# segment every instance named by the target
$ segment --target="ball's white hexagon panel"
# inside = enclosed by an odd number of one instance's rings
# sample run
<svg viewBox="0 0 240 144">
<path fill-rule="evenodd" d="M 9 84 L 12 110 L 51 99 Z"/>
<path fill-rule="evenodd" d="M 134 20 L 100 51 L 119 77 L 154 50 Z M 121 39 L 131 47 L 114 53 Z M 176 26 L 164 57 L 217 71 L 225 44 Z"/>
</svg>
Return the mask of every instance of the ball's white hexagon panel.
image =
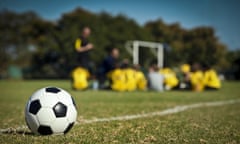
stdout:
<svg viewBox="0 0 240 144">
<path fill-rule="evenodd" d="M 40 104 L 41 102 L 42 107 L 47 107 L 51 108 L 55 106 L 58 101 L 58 95 L 56 94 L 49 93 L 45 93 L 42 97 L 38 98 L 40 99 Z"/>
<path fill-rule="evenodd" d="M 59 94 L 58 97 L 59 101 L 66 105 L 69 105 L 73 103 L 72 101 L 72 97 L 66 92 L 62 90 Z"/>
<path fill-rule="evenodd" d="M 52 129 L 54 133 L 60 133 L 58 134 L 63 133 L 64 133 L 65 129 L 67 128 L 70 123 L 68 121 L 66 117 L 64 118 L 57 118 L 51 125 L 51 129 Z"/>
<path fill-rule="evenodd" d="M 39 122 L 40 125 L 50 125 L 54 120 L 55 122 L 56 117 L 52 109 L 50 108 L 42 107 L 38 113 L 37 114 L 37 118 Z"/>
<path fill-rule="evenodd" d="M 77 118 L 77 113 L 76 109 L 74 105 L 69 105 L 68 108 L 67 112 L 67 116 L 66 116 L 69 122 L 70 123 L 75 122 Z"/>
<path fill-rule="evenodd" d="M 33 93 L 31 97 L 30 98 L 31 101 L 38 99 L 41 97 L 42 97 L 42 94 L 43 96 L 45 92 L 45 88 L 41 88 L 43 89 L 40 89 Z"/>
</svg>

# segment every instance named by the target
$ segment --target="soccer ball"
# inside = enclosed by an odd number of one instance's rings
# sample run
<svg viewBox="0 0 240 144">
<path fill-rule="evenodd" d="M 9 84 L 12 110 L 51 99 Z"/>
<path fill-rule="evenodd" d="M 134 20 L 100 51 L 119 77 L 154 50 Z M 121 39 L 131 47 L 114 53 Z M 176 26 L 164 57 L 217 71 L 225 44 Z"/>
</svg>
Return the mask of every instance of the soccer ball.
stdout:
<svg viewBox="0 0 240 144">
<path fill-rule="evenodd" d="M 76 105 L 73 99 L 69 93 L 62 89 L 55 87 L 48 87 L 40 89 L 33 94 L 28 101 L 25 110 L 25 118 L 27 125 L 32 132 L 36 134 L 44 135 L 59 134 L 65 134 L 71 129 L 75 122 L 77 117 L 77 114 Z"/>
</svg>

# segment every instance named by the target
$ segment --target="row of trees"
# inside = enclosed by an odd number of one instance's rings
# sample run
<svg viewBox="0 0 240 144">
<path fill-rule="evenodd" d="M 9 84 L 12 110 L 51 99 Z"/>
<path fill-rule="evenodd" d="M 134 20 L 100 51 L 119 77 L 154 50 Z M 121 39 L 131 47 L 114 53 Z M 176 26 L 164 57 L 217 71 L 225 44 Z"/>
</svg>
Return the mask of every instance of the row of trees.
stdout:
<svg viewBox="0 0 240 144">
<path fill-rule="evenodd" d="M 76 62 L 74 58 L 74 40 L 81 34 L 81 30 L 84 26 L 88 26 L 92 28 L 92 36 L 89 41 L 94 42 L 95 48 L 91 54 L 91 56 L 96 65 L 99 65 L 101 61 L 106 54 L 105 48 L 109 45 L 114 45 L 120 49 L 122 58 L 132 58 L 126 50 L 124 46 L 126 41 L 131 40 L 139 40 L 160 42 L 166 44 L 165 53 L 167 55 L 166 66 L 176 66 L 182 63 L 197 61 L 200 62 L 206 62 L 221 69 L 225 69 L 231 66 L 231 62 L 226 59 L 228 52 L 226 47 L 218 39 L 213 28 L 209 27 L 199 27 L 188 30 L 181 27 L 178 23 L 170 24 L 164 23 L 161 19 L 149 22 L 142 26 L 138 24 L 133 20 L 123 15 L 113 16 L 107 13 L 103 12 L 99 14 L 92 13 L 80 8 L 78 8 L 73 11 L 65 14 L 57 21 L 48 21 L 43 19 L 33 12 L 17 13 L 5 10 L 0 12 L 0 76 L 3 77 L 6 75 L 6 71 L 9 65 L 16 65 L 20 67 L 24 70 L 24 76 L 28 78 L 52 78 L 67 77 Z M 152 56 L 150 52 L 145 49 L 141 49 L 140 53 L 142 61 L 142 65 L 146 65 L 151 60 Z"/>
</svg>

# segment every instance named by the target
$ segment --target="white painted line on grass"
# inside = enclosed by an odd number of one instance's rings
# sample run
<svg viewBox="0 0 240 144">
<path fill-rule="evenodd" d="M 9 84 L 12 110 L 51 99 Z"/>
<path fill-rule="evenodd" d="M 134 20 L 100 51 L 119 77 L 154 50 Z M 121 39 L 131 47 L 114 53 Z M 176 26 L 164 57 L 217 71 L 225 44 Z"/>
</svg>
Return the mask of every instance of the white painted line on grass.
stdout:
<svg viewBox="0 0 240 144">
<path fill-rule="evenodd" d="M 86 124 L 100 122 L 118 121 L 129 120 L 137 119 L 142 118 L 157 116 L 163 116 L 177 113 L 191 109 L 203 107 L 208 107 L 219 106 L 231 104 L 238 103 L 240 102 L 240 99 L 236 99 L 238 100 L 219 101 L 211 102 L 206 102 L 193 104 L 178 106 L 172 108 L 166 109 L 162 111 L 158 111 L 149 113 L 142 114 L 130 115 L 121 116 L 105 118 L 98 118 L 90 120 L 82 120 L 78 123 L 82 124 Z"/>
<path fill-rule="evenodd" d="M 132 115 L 119 116 L 115 117 L 103 118 L 98 118 L 87 120 L 83 120 L 85 119 L 76 122 L 77 126 L 79 124 L 88 124 L 100 122 L 120 121 L 130 120 L 149 117 L 158 116 L 163 116 L 177 113 L 191 109 L 203 107 L 212 107 L 226 105 L 238 103 L 240 103 L 240 99 L 235 99 L 237 100 L 218 101 L 212 102 L 205 102 L 193 104 L 178 106 L 174 106 L 176 107 L 166 109 L 162 111 L 158 111 L 149 113 Z M 9 133 L 20 132 L 18 131 L 23 132 L 27 130 L 27 126 L 23 125 L 16 128 L 12 128 L 0 129 L 0 134 L 5 133 Z"/>
</svg>

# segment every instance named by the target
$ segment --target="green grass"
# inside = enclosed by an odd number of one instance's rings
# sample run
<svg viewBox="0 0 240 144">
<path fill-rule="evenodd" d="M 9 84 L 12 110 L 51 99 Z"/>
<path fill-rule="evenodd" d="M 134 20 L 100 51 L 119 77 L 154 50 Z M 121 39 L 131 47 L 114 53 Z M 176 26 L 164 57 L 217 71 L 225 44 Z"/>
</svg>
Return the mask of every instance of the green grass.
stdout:
<svg viewBox="0 0 240 144">
<path fill-rule="evenodd" d="M 23 143 L 65 143 L 69 144 L 76 143 L 195 143 L 222 143 L 235 144 L 240 143 L 240 103 L 236 104 L 215 107 L 206 107 L 188 110 L 180 113 L 164 116 L 158 116 L 125 121 L 120 121 L 102 122 L 96 123 L 75 125 L 68 134 L 59 136 L 37 136 L 30 133 L 21 133 L 13 132 L 4 134 L 0 134 L 0 144 Z M 7 128 L 15 128 L 25 124 L 24 117 L 24 111 L 25 105 L 30 95 L 36 90 L 42 87 L 51 86 L 58 86 L 70 92 L 76 101 L 78 108 L 78 121 L 85 119 L 103 118 L 159 111 L 179 105 L 225 100 L 240 99 L 240 82 L 227 82 L 223 83 L 223 87 L 220 91 L 214 92 L 203 92 L 199 93 L 191 92 L 183 92 L 173 91 L 161 93 L 151 92 L 125 92 L 121 93 L 108 91 L 73 91 L 71 90 L 69 81 L 44 81 L 0 81 L 0 129 Z"/>
</svg>

